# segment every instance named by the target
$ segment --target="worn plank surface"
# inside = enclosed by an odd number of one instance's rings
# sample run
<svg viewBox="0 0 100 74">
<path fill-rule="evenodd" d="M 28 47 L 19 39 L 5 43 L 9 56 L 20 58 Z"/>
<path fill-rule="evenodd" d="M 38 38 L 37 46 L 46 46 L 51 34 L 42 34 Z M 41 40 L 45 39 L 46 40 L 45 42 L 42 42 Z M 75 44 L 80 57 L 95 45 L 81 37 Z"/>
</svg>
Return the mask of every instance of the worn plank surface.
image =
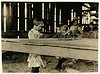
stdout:
<svg viewBox="0 0 100 74">
<path fill-rule="evenodd" d="M 11 51 L 20 52 L 29 53 L 33 53 L 37 54 L 44 55 L 56 56 L 73 58 L 80 59 L 92 60 L 97 61 L 98 59 L 98 40 L 96 39 L 30 39 L 32 40 L 26 39 L 2 39 L 2 50 Z"/>
<path fill-rule="evenodd" d="M 11 42 L 19 42 L 25 44 L 32 44 L 45 45 L 59 46 L 65 47 L 69 47 L 68 46 L 70 47 L 79 48 L 86 48 L 96 50 L 98 50 L 98 39 L 89 39 L 85 38 L 79 39 L 62 39 L 64 38 L 59 39 L 55 38 L 51 39 L 53 38 L 50 38 L 46 39 L 2 39 L 3 43 L 4 41 Z"/>
</svg>

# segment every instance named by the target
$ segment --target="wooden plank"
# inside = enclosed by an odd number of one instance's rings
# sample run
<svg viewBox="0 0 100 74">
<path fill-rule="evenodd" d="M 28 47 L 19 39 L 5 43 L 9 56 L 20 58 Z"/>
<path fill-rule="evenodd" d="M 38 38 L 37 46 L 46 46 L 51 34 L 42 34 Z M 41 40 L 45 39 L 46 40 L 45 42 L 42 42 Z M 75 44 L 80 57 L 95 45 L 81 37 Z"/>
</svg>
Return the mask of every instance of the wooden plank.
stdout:
<svg viewBox="0 0 100 74">
<path fill-rule="evenodd" d="M 60 56 L 65 54 L 65 55 L 69 56 L 69 54 L 65 53 L 64 52 L 66 51 L 62 51 L 61 48 L 58 48 L 46 46 L 37 46 L 29 45 L 31 46 L 27 45 L 23 45 L 19 43 L 3 42 L 2 43 L 2 50 L 11 51 L 21 52 L 28 53 L 34 53 L 44 55 L 52 55 L 53 57 L 53 55 L 57 56 L 58 53 Z M 69 51 L 67 50 L 66 50 L 67 52 Z"/>
<path fill-rule="evenodd" d="M 32 40 L 26 40 L 27 42 L 32 43 L 36 42 L 39 43 L 43 43 L 48 44 L 46 43 L 50 44 L 54 44 L 65 45 L 75 46 L 79 46 L 80 48 L 80 46 L 87 47 L 91 47 L 98 48 L 98 40 L 96 39 L 81 39 L 77 40 L 76 38 L 76 40 L 66 39 L 47 39 L 49 40 L 45 39 L 37 39 L 39 40 L 34 39 Z M 25 40 L 24 41 L 25 43 Z"/>
<path fill-rule="evenodd" d="M 30 45 L 18 43 L 8 42 L 2 42 L 2 50 L 11 51 L 19 52 L 28 53 L 33 53 L 43 55 L 57 56 L 62 57 L 71 58 L 82 59 L 89 60 L 98 61 L 98 51 L 92 50 L 93 51 L 87 50 L 82 50 L 84 49 L 80 50 L 75 49 L 71 48 L 66 48 L 56 47 L 46 46 L 42 46 Z"/>
<path fill-rule="evenodd" d="M 73 50 L 71 49 L 70 51 L 71 55 L 70 53 L 71 57 L 69 58 L 73 58 L 82 59 L 91 60 L 98 61 L 98 51 L 94 51 L 84 50 Z"/>
<path fill-rule="evenodd" d="M 18 42 L 25 44 L 34 44 L 43 45 L 56 46 L 69 48 L 69 47 L 73 48 L 77 48 L 78 50 L 78 48 L 83 49 L 87 49 L 94 50 L 98 51 L 98 39 L 54 39 L 48 38 L 50 39 L 5 39 L 6 41 L 11 41 L 15 42 L 13 41 Z M 3 39 L 3 40 L 4 40 L 4 39 Z"/>
</svg>

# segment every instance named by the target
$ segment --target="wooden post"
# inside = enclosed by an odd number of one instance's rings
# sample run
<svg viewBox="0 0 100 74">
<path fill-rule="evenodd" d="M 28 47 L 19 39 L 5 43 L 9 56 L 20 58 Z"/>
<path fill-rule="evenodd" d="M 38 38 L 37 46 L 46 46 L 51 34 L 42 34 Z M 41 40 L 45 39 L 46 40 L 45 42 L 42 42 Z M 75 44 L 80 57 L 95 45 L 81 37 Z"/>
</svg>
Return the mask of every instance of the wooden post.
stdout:
<svg viewBox="0 0 100 74">
<path fill-rule="evenodd" d="M 80 16 L 78 16 L 78 25 L 80 22 Z"/>
<path fill-rule="evenodd" d="M 42 19 L 44 19 L 44 3 L 42 3 Z"/>
<path fill-rule="evenodd" d="M 42 19 L 44 19 L 44 3 L 42 3 Z M 45 32 L 44 26 L 42 29 L 42 32 Z"/>
<path fill-rule="evenodd" d="M 73 8 L 71 11 L 71 21 L 73 21 Z"/>
<path fill-rule="evenodd" d="M 4 3 L 4 32 L 6 32 L 6 3 Z"/>
<path fill-rule="evenodd" d="M 9 16 L 9 21 L 11 25 L 11 19 L 12 15 L 11 17 L 12 12 L 11 3 L 9 3 L 9 13 L 10 11 Z"/>
<path fill-rule="evenodd" d="M 76 17 L 76 12 L 74 12 L 74 17 Z"/>
<path fill-rule="evenodd" d="M 11 18 L 11 11 L 12 13 L 11 8 L 11 3 L 9 3 L 9 11 L 10 11 L 9 15 Z"/>
<path fill-rule="evenodd" d="M 49 13 L 50 11 L 49 16 L 49 32 L 51 32 L 51 28 L 50 19 L 51 7 L 51 3 L 49 3 Z"/>
<path fill-rule="evenodd" d="M 88 11 L 88 24 L 90 24 L 90 13 Z"/>
<path fill-rule="evenodd" d="M 34 14 L 33 16 L 34 12 L 32 9 L 32 17 L 33 18 L 34 18 Z M 33 3 L 32 5 L 32 8 L 34 7 Z"/>
<path fill-rule="evenodd" d="M 70 20 L 68 18 L 68 25 L 70 25 Z"/>
<path fill-rule="evenodd" d="M 61 8 L 59 11 L 59 24 L 61 24 Z"/>
<path fill-rule="evenodd" d="M 17 3 L 18 9 L 18 22 L 17 27 L 18 25 L 17 29 L 19 32 L 19 3 Z"/>
<path fill-rule="evenodd" d="M 25 3 L 25 31 L 27 31 L 27 3 Z"/>
<path fill-rule="evenodd" d="M 54 32 L 56 32 L 56 5 L 55 3 L 54 14 Z"/>
</svg>

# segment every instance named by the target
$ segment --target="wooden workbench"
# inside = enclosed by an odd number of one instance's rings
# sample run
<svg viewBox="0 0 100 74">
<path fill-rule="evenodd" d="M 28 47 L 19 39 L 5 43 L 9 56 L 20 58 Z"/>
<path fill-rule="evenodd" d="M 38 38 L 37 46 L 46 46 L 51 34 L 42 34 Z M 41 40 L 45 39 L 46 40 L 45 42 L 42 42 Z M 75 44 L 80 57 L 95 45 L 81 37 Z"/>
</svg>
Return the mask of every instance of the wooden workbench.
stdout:
<svg viewBox="0 0 100 74">
<path fill-rule="evenodd" d="M 81 59 L 90 60 L 98 61 L 98 39 L 89 39 L 85 38 L 79 39 L 73 39 L 69 38 L 71 39 L 55 38 L 49 38 L 45 39 L 2 39 L 2 50 L 11 51 L 18 52 L 29 53 L 33 53 L 43 55 L 58 56 L 60 57 L 71 58 Z"/>
</svg>

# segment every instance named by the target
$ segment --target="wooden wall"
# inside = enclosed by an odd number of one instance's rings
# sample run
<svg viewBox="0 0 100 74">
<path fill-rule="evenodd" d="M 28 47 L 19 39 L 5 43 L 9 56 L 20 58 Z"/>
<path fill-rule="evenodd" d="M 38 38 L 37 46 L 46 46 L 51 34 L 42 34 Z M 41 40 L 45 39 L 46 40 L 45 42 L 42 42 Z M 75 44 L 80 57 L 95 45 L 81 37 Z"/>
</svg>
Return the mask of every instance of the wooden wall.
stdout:
<svg viewBox="0 0 100 74">
<path fill-rule="evenodd" d="M 15 2 L 11 3 L 10 1 L 11 5 L 11 10 L 9 9 L 10 5 L 9 2 L 2 2 L 1 5 L 1 22 L 2 20 L 1 24 L 2 32 L 2 37 L 9 37 L 16 38 L 17 36 L 22 37 L 27 37 L 28 31 L 33 27 L 32 18 L 32 11 L 34 12 L 33 16 L 34 18 L 38 18 L 41 19 L 42 17 L 42 3 L 40 2 L 35 3 L 31 2 L 32 3 L 27 3 L 27 18 L 25 18 L 25 2 L 20 2 L 19 5 L 19 18 L 18 15 L 18 2 Z M 75 8 L 74 9 L 76 12 L 78 17 L 79 15 L 81 18 L 81 5 L 82 3 L 52 3 L 54 2 L 50 3 L 51 4 L 51 8 L 49 10 L 49 3 L 44 3 L 44 33 L 54 33 L 54 8 L 56 7 L 56 26 L 59 27 L 59 10 L 61 9 L 62 12 L 61 17 L 61 24 L 66 25 L 68 25 L 68 19 L 71 20 L 71 9 Z M 7 13 L 6 18 L 6 32 L 4 32 L 4 4 L 6 4 L 6 9 Z M 25 19 L 27 19 L 27 31 L 25 31 Z M 19 19 L 19 32 L 18 29 L 18 17 Z M 33 3 L 34 7 L 32 9 L 32 5 Z M 10 14 L 11 12 L 11 16 L 9 16 Z M 56 4 L 56 6 L 54 5 Z M 50 30 L 49 28 L 50 26 Z M 81 19 L 80 20 L 81 22 Z"/>
</svg>

